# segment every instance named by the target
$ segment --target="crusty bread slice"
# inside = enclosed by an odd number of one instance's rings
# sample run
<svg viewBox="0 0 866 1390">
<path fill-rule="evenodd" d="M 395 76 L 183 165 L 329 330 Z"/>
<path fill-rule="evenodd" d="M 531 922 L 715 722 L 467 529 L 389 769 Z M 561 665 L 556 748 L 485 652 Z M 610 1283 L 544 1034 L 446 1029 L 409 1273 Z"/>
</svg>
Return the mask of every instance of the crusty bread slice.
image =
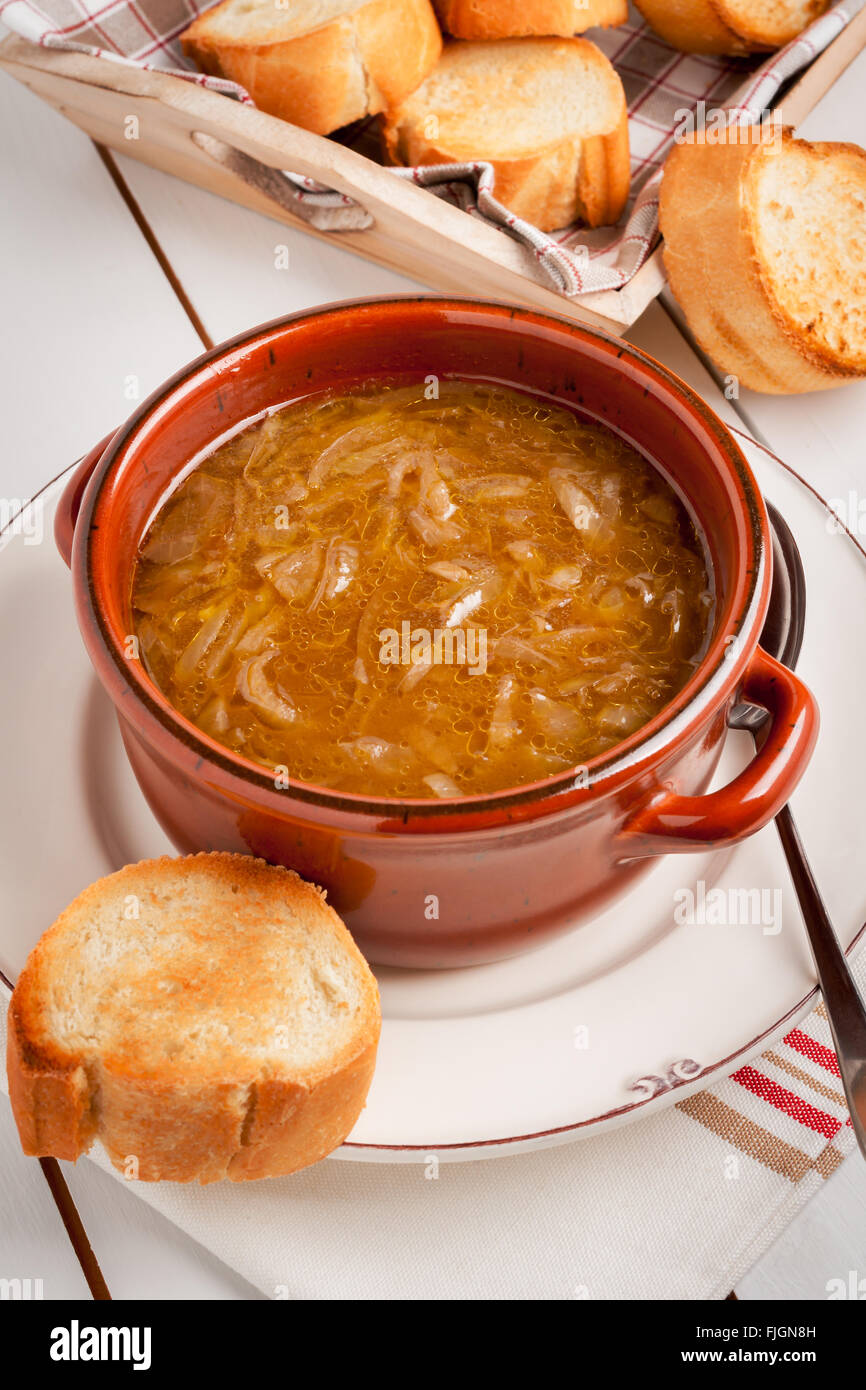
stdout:
<svg viewBox="0 0 866 1390">
<path fill-rule="evenodd" d="M 670 44 L 685 52 L 707 54 L 712 53 L 736 55 L 776 49 L 789 42 L 830 7 L 832 0 L 635 0 L 636 6 L 653 29 Z"/>
<path fill-rule="evenodd" d="M 145 1181 L 239 1180 L 287 1174 L 323 1158 L 345 1139 L 363 1107 L 374 1069 L 380 1022 L 376 982 L 349 934 L 320 891 L 291 872 L 242 855 L 217 853 L 134 864 L 88 887 L 46 932 L 30 956 L 9 1003 L 7 1071 L 12 1104 L 24 1153 L 75 1160 L 99 1137 L 116 1168 Z"/>
<path fill-rule="evenodd" d="M 412 166 L 479 160 L 493 163 L 495 174 L 494 196 L 514 214 L 545 230 L 565 227 L 579 217 L 593 227 L 615 223 L 626 205 L 630 174 L 627 111 L 622 83 L 608 60 L 595 45 L 584 39 L 550 37 L 478 42 L 448 41 L 437 68 L 415 93 L 384 117 L 383 136 L 386 157 L 391 163 Z"/>
<path fill-rule="evenodd" d="M 442 28 L 455 37 L 470 40 L 487 40 L 527 36 L 571 36 L 582 33 L 592 27 L 608 27 L 623 24 L 628 16 L 627 0 L 433 0 Z"/>
<path fill-rule="evenodd" d="M 770 143 L 765 130 L 765 142 L 711 144 L 703 137 L 674 147 L 666 163 L 661 193 L 660 224 L 665 241 L 664 258 L 672 289 L 698 342 L 724 372 L 736 376 L 741 384 L 761 392 L 784 394 L 824 389 L 866 374 L 866 272 L 862 256 L 866 238 L 866 152 L 851 144 L 805 142 L 786 131 Z"/>
<path fill-rule="evenodd" d="M 270 0 L 224 0 L 195 20 L 181 36 L 183 50 L 204 73 L 233 80 L 243 86 L 260 109 L 316 133 L 327 134 L 355 120 L 400 102 L 419 85 L 434 66 L 442 49 L 441 35 L 430 0 L 288 0 L 283 9 Z"/>
</svg>

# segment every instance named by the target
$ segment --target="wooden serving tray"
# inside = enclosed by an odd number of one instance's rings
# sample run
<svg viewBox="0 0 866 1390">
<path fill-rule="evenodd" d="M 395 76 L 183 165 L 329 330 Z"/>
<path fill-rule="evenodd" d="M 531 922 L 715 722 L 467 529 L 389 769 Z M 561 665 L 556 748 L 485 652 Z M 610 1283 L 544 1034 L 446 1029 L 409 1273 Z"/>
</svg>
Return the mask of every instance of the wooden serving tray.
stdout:
<svg viewBox="0 0 866 1390">
<path fill-rule="evenodd" d="M 0 66 L 75 123 L 97 142 L 322 239 L 331 241 L 441 291 L 493 298 L 545 310 L 622 334 L 661 291 L 666 282 L 659 248 L 624 288 L 569 299 L 549 287 L 530 253 L 506 233 L 446 203 L 420 187 L 395 177 L 363 154 L 172 75 L 120 65 L 99 57 L 48 49 L 11 35 L 0 44 Z M 866 12 L 861 11 L 782 99 L 778 112 L 787 124 L 797 127 L 866 44 Z M 374 222 L 364 230 L 321 232 L 297 215 L 277 171 L 288 169 L 350 196 L 367 210 Z M 127 138 L 130 115 L 138 117 L 138 139 Z"/>
</svg>

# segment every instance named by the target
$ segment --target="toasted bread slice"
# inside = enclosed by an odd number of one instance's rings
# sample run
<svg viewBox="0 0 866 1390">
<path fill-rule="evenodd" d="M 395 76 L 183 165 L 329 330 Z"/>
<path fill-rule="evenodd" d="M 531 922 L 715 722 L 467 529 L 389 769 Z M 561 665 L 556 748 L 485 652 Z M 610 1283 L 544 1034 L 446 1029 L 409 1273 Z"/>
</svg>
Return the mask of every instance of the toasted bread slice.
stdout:
<svg viewBox="0 0 866 1390">
<path fill-rule="evenodd" d="M 13 1109 L 24 1153 L 75 1160 L 99 1137 L 116 1168 L 145 1181 L 240 1180 L 291 1173 L 326 1156 L 345 1139 L 363 1107 L 373 1072 L 381 1022 L 375 981 L 351 937 L 320 891 L 290 872 L 241 855 L 217 853 L 134 864 L 88 887 L 46 932 L 30 956 L 9 1003 L 7 1069 Z"/>
<path fill-rule="evenodd" d="M 278 8 L 272 0 L 224 0 L 195 20 L 181 36 L 183 50 L 204 73 L 233 80 L 245 88 L 259 109 L 323 135 L 403 100 L 430 73 L 441 51 L 442 39 L 430 0 L 287 0 L 285 8 Z"/>
<path fill-rule="evenodd" d="M 444 30 L 455 37 L 470 40 L 487 40 L 527 36 L 571 36 L 582 33 L 592 27 L 609 27 L 623 24 L 628 16 L 627 0 L 433 0 L 441 24 Z"/>
<path fill-rule="evenodd" d="M 637 8 L 655 31 L 674 47 L 686 52 L 706 54 L 713 53 L 735 55 L 776 49 L 789 42 L 830 7 L 832 0 L 635 0 Z"/>
<path fill-rule="evenodd" d="M 787 132 L 760 144 L 753 130 L 752 143 L 709 143 L 705 136 L 675 147 L 666 162 L 661 194 L 660 225 L 665 241 L 664 258 L 672 289 L 698 342 L 721 369 L 755 391 L 782 394 L 824 389 L 866 374 L 866 274 L 862 255 L 866 236 L 866 153 L 854 144 L 808 143 Z"/>
<path fill-rule="evenodd" d="M 388 111 L 382 126 L 386 157 L 391 163 L 411 166 L 473 161 L 491 161 L 495 172 L 494 196 L 512 212 L 545 231 L 565 227 L 579 217 L 593 227 L 617 222 L 627 200 L 630 174 L 627 111 L 622 83 L 607 59 L 595 45 L 584 39 L 551 37 L 479 42 L 449 41 L 433 74 L 402 105 Z"/>
</svg>

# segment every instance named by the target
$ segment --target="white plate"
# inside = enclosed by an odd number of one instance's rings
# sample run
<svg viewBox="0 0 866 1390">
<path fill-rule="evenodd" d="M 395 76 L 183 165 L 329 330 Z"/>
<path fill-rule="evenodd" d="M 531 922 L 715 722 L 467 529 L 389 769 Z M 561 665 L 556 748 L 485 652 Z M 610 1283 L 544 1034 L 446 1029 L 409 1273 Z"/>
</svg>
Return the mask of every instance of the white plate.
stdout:
<svg viewBox="0 0 866 1390">
<path fill-rule="evenodd" d="M 605 914 L 551 945 L 504 963 L 448 972 L 379 971 L 384 1023 L 376 1076 L 365 1110 L 340 1158 L 397 1161 L 429 1153 L 459 1159 L 491 1156 L 570 1140 L 648 1113 L 733 1070 L 809 1009 L 816 979 L 775 830 L 770 827 L 733 851 L 668 857 Z M 41 543 L 14 526 L 0 561 L 0 641 L 5 675 L 0 692 L 4 784 L 0 821 L 0 966 L 13 980 L 43 929 L 86 884 L 128 862 L 170 851 L 128 768 L 111 707 L 91 671 L 74 619 L 69 576 L 54 549 L 51 530 L 60 484 L 54 483 L 34 503 L 44 533 Z M 828 526 L 825 505 L 797 479 L 750 444 L 747 449 L 762 489 L 787 517 L 803 554 L 810 600 L 800 671 L 818 696 L 823 718 L 819 747 L 792 805 L 842 943 L 849 948 L 866 920 L 861 796 L 866 779 L 862 692 L 866 684 L 866 659 L 859 618 L 866 601 L 866 557 L 850 538 Z M 765 932 L 761 925 L 679 925 L 675 919 L 676 895 L 702 881 L 709 890 L 764 889 L 769 918 L 778 906 L 779 932 Z M 716 783 L 729 779 L 752 750 L 747 735 L 731 734 Z"/>
</svg>

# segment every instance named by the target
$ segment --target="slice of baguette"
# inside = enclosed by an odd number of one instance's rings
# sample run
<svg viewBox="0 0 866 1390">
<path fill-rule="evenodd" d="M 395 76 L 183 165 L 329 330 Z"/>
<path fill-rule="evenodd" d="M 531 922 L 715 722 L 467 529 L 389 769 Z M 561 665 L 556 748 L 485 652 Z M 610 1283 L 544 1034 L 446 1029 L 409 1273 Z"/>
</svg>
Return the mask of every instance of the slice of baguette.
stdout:
<svg viewBox="0 0 866 1390">
<path fill-rule="evenodd" d="M 88 887 L 46 932 L 30 956 L 9 1003 L 7 1065 L 10 1097 L 24 1153 L 75 1160 L 99 1137 L 117 1169 L 145 1181 L 239 1180 L 287 1174 L 322 1159 L 343 1141 L 362 1110 L 374 1069 L 380 1022 L 376 982 L 345 927 L 319 891 L 293 873 L 241 855 L 215 853 L 134 864 Z"/>
<path fill-rule="evenodd" d="M 383 126 L 385 157 L 393 164 L 418 166 L 478 160 L 492 162 L 495 174 L 494 196 L 515 214 L 545 231 L 567 226 L 579 217 L 593 227 L 617 222 L 628 197 L 630 172 L 627 111 L 622 83 L 608 60 L 595 45 L 584 39 L 551 37 L 478 42 L 450 41 L 433 73 L 405 103 L 387 112 Z"/>
<path fill-rule="evenodd" d="M 830 7 L 832 0 L 634 0 L 637 8 L 655 31 L 674 47 L 689 53 L 738 55 L 776 49 L 789 42 Z"/>
<path fill-rule="evenodd" d="M 592 27 L 609 27 L 624 24 L 628 16 L 627 0 L 433 0 L 442 28 L 455 37 L 470 40 L 487 40 L 527 36 L 571 36 L 582 33 Z"/>
<path fill-rule="evenodd" d="M 711 143 L 700 137 L 675 147 L 666 162 L 661 192 L 660 225 L 664 240 L 664 259 L 671 287 L 699 344 L 722 370 L 755 391 L 784 394 L 823 389 L 866 375 L 866 153 L 854 144 L 805 142 L 786 131 L 770 143 Z"/>
<path fill-rule="evenodd" d="M 195 20 L 181 36 L 183 50 L 203 72 L 240 83 L 260 109 L 316 133 L 327 134 L 366 115 L 378 113 L 408 96 L 434 67 L 443 46 L 431 0 L 287 0 L 286 8 L 277 8 L 273 0 L 224 0 Z"/>
</svg>

